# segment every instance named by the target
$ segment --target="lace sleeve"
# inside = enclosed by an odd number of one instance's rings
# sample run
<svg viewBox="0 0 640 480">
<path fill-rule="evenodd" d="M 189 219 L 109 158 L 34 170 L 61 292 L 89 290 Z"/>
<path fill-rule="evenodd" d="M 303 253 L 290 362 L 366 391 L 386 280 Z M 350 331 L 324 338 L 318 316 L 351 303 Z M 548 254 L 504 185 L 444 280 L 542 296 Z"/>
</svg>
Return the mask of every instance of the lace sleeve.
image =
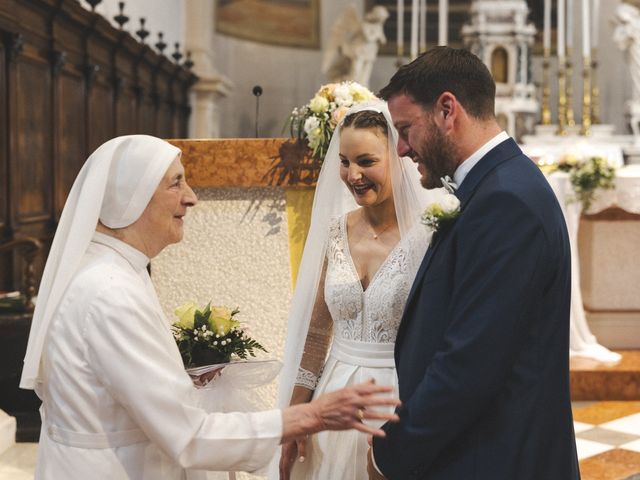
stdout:
<svg viewBox="0 0 640 480">
<path fill-rule="evenodd" d="M 326 270 L 326 259 L 320 280 L 308 333 L 306 338 L 301 362 L 296 380 L 295 385 L 304 387 L 310 390 L 314 390 L 325 362 L 332 335 L 332 319 L 329 311 L 324 299 L 324 286 Z"/>
</svg>

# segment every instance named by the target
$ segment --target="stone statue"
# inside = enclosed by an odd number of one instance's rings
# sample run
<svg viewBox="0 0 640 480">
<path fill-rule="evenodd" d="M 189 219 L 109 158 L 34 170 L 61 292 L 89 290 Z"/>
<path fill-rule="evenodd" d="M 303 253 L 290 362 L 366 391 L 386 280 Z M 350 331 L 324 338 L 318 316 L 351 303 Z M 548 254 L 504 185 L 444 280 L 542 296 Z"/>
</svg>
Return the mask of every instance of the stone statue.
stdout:
<svg viewBox="0 0 640 480">
<path fill-rule="evenodd" d="M 323 59 L 322 71 L 332 83 L 350 79 L 368 87 L 374 61 L 377 56 L 379 45 L 386 43 L 383 26 L 389 14 L 386 8 L 382 6 L 375 6 L 361 20 L 354 6 L 350 5 L 335 22 Z"/>
<path fill-rule="evenodd" d="M 640 139 L 640 10 L 636 7 L 630 4 L 622 3 L 617 7 L 614 19 L 615 28 L 613 38 L 620 49 L 628 52 L 630 61 L 629 66 L 631 75 L 633 92 L 631 100 L 627 102 L 627 111 L 630 116 L 630 121 L 633 134 Z"/>
</svg>

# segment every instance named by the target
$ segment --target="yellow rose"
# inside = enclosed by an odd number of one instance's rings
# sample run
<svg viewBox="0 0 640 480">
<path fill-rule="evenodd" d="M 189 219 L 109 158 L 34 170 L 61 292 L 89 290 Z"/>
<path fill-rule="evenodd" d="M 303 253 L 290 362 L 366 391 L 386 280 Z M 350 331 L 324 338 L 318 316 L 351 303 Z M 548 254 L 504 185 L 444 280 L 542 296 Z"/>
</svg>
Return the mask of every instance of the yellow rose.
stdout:
<svg viewBox="0 0 640 480">
<path fill-rule="evenodd" d="M 223 306 L 211 307 L 211 315 L 209 319 L 209 326 L 216 334 L 225 335 L 234 327 L 238 326 L 240 323 L 232 319 L 232 310 Z"/>
<path fill-rule="evenodd" d="M 324 112 L 328 109 L 329 105 L 329 101 L 325 97 L 317 95 L 309 102 L 309 107 L 313 113 L 320 113 Z"/>
<path fill-rule="evenodd" d="M 175 311 L 175 315 L 179 318 L 178 325 L 186 329 L 194 329 L 194 323 L 195 313 L 197 309 L 197 305 L 193 302 L 188 302 L 178 307 Z"/>
</svg>

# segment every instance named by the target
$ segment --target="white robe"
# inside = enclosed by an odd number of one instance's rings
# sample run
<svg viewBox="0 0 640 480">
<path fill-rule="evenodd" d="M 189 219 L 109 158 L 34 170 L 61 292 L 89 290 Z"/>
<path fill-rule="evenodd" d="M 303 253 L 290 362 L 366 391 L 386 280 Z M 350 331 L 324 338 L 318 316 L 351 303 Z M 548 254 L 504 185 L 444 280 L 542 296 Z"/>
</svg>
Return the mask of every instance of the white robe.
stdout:
<svg viewBox="0 0 640 480">
<path fill-rule="evenodd" d="M 207 413 L 194 406 L 194 388 L 184 369 L 180 355 L 146 270 L 148 258 L 130 246 L 105 235 L 96 234 L 75 277 L 61 300 L 45 341 L 43 360 L 43 381 L 35 387 L 43 403 L 43 420 L 35 479 L 69 480 L 104 479 L 185 479 L 185 469 L 228 470 L 255 470 L 264 466 L 275 453 L 282 434 L 282 416 L 280 410 L 252 413 Z"/>
</svg>

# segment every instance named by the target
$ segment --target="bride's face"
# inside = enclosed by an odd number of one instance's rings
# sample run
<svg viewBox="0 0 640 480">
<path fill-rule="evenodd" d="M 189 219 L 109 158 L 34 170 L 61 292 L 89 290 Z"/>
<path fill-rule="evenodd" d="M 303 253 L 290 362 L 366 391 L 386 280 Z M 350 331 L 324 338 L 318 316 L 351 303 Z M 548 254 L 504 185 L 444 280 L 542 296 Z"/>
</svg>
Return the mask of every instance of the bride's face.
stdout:
<svg viewBox="0 0 640 480">
<path fill-rule="evenodd" d="M 342 130 L 340 141 L 341 178 L 351 192 L 358 205 L 367 207 L 381 204 L 392 197 L 391 179 L 389 173 L 389 157 L 388 140 L 385 134 L 379 128 L 359 128 L 347 127 Z"/>
</svg>

